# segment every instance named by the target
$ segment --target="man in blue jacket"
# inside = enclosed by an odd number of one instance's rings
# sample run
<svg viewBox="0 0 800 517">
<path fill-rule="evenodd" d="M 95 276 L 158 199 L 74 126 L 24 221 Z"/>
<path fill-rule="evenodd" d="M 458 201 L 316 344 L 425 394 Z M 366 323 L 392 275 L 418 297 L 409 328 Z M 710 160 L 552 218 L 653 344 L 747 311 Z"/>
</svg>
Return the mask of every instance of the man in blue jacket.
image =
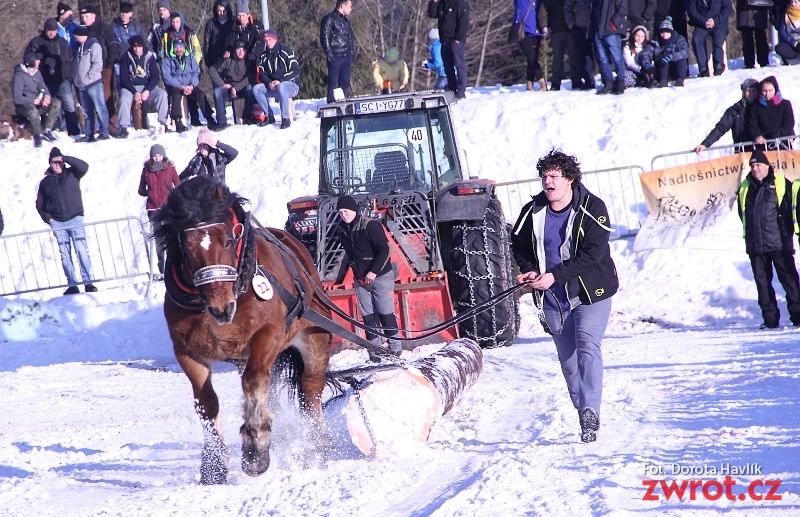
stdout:
<svg viewBox="0 0 800 517">
<path fill-rule="evenodd" d="M 512 252 L 522 274 L 518 278 L 519 282 L 530 282 L 545 330 L 552 335 L 573 405 L 578 410 L 582 442 L 594 442 L 600 425 L 603 370 L 601 343 L 611 312 L 611 297 L 616 293 L 619 283 L 609 247 L 609 215 L 604 202 L 588 191 L 581 183 L 582 172 L 576 158 L 554 149 L 536 163 L 542 182 L 543 191 L 524 207 L 512 231 L 511 240 Z"/>
<path fill-rule="evenodd" d="M 445 89 L 447 85 L 447 78 L 442 57 L 441 44 L 438 29 L 434 28 L 428 33 L 430 58 L 422 61 L 422 68 L 425 70 L 430 70 L 434 71 L 438 74 L 434 89 Z"/>
<path fill-rule="evenodd" d="M 690 25 L 694 27 L 692 38 L 692 46 L 698 63 L 699 77 L 709 77 L 706 37 L 712 36 L 713 48 L 712 58 L 715 76 L 722 74 L 726 68 L 724 61 L 723 44 L 728 36 L 728 20 L 732 12 L 731 0 L 687 0 L 687 12 Z"/>
<path fill-rule="evenodd" d="M 188 130 L 182 119 L 182 103 L 185 96 L 189 101 L 189 109 L 192 120 L 199 119 L 197 112 L 198 106 L 210 125 L 213 120 L 213 113 L 208 103 L 204 92 L 199 88 L 200 72 L 199 64 L 195 57 L 186 54 L 186 43 L 180 39 L 172 41 L 174 56 L 166 52 L 163 57 L 162 68 L 163 80 L 171 100 L 171 117 L 175 122 L 176 132 L 181 133 Z"/>
</svg>

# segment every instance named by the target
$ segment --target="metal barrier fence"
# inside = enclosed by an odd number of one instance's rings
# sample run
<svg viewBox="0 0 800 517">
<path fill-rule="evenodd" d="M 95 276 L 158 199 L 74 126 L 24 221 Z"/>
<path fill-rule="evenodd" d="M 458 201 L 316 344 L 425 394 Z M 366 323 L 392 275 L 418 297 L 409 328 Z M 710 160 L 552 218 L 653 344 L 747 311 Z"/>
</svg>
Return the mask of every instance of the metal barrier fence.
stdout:
<svg viewBox="0 0 800 517">
<path fill-rule="evenodd" d="M 147 283 L 148 296 L 153 277 L 153 271 L 151 259 L 153 245 L 142 221 L 133 217 L 123 218 L 63 227 L 63 229 L 84 228 L 90 257 L 93 281 L 83 279 L 83 283 L 95 283 L 122 280 L 142 276 Z M 7 264 L 0 267 L 0 296 L 13 295 L 66 287 L 68 283 L 63 271 L 59 249 L 53 231 L 49 229 L 4 236 L 0 236 L 0 264 Z M 80 268 L 76 262 L 76 255 L 73 244 L 71 253 L 76 275 L 80 278 Z"/>
<path fill-rule="evenodd" d="M 670 153 L 658 155 L 653 158 L 651 162 L 651 170 L 659 170 L 674 167 L 693 164 L 710 160 L 743 152 L 751 152 L 756 142 L 745 142 L 707 148 L 699 153 L 697 153 L 693 150 Z M 799 147 L 793 142 L 799 138 L 794 135 L 766 141 L 766 146 L 768 150 L 786 150 Z"/>
<path fill-rule="evenodd" d="M 647 210 L 639 176 L 643 171 L 642 167 L 635 165 L 583 172 L 582 181 L 589 191 L 601 198 L 606 204 L 614 231 L 610 239 L 633 236 L 638 232 L 647 217 Z M 530 201 L 532 197 L 542 191 L 541 181 L 539 177 L 526 180 L 496 183 L 497 196 L 503 206 L 505 218 L 513 224 L 520 214 L 522 207 Z"/>
</svg>

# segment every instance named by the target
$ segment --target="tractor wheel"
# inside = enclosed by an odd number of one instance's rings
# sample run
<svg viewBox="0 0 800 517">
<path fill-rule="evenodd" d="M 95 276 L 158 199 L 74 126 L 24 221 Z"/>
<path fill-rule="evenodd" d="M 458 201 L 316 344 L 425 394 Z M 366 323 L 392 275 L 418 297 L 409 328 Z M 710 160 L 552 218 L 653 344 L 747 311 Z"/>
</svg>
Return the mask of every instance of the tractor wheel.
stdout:
<svg viewBox="0 0 800 517">
<path fill-rule="evenodd" d="M 500 203 L 493 195 L 487 206 L 483 220 L 453 223 L 450 246 L 450 267 L 449 275 L 451 296 L 457 314 L 493 297 L 514 285 L 513 261 L 509 247 L 509 234 Z M 478 342 L 481 347 L 488 348 L 511 345 L 519 329 L 519 307 L 518 298 L 512 296 L 459 324 L 460 334 Z"/>
</svg>

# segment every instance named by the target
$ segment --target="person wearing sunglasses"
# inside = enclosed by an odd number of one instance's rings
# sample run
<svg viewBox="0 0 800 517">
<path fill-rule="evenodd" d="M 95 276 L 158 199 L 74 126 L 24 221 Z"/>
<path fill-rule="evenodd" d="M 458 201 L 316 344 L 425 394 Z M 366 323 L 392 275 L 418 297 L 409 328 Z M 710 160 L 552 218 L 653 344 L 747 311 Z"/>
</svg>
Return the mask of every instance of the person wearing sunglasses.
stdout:
<svg viewBox="0 0 800 517">
<path fill-rule="evenodd" d="M 63 269 L 69 285 L 64 295 L 78 294 L 80 292 L 71 253 L 71 247 L 73 243 L 80 265 L 81 277 L 87 293 L 96 292 L 97 288 L 92 283 L 93 279 L 89 254 L 83 223 L 84 212 L 80 187 L 80 180 L 88 170 L 88 163 L 75 157 L 63 156 L 58 147 L 53 147 L 50 152 L 49 167 L 39 185 L 36 203 L 36 208 L 43 221 L 52 228 L 58 244 Z"/>
<path fill-rule="evenodd" d="M 582 173 L 577 158 L 554 149 L 536 163 L 543 190 L 524 206 L 511 234 L 511 249 L 521 272 L 517 281 L 531 285 L 545 330 L 552 335 L 573 405 L 578 410 L 582 442 L 594 442 L 600 425 L 603 370 L 601 343 L 611 312 L 611 298 L 617 291 L 619 284 L 609 245 L 609 214 L 604 202 L 586 189 L 581 182 Z"/>
</svg>

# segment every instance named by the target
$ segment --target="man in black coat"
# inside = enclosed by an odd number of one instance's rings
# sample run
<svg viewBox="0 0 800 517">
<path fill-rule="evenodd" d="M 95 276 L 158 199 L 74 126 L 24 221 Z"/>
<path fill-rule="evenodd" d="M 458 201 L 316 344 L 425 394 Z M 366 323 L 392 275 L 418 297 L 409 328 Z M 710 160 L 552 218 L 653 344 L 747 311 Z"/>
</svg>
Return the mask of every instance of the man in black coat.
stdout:
<svg viewBox="0 0 800 517">
<path fill-rule="evenodd" d="M 692 46 L 698 63 L 699 77 L 709 77 L 706 41 L 708 36 L 712 36 L 713 50 L 712 54 L 714 71 L 714 75 L 721 75 L 725 70 L 724 54 L 722 46 L 726 39 L 728 32 L 728 20 L 732 12 L 732 5 L 731 0 L 687 0 L 687 12 L 690 25 L 694 27 L 692 38 Z"/>
<path fill-rule="evenodd" d="M 216 0 L 212 8 L 213 12 L 212 18 L 207 21 L 205 26 L 202 50 L 206 67 L 209 69 L 222 59 L 226 51 L 227 39 L 230 33 L 233 23 L 230 4 L 229 0 Z"/>
<path fill-rule="evenodd" d="M 760 82 L 760 97 L 753 104 L 747 115 L 747 127 L 753 137 L 753 141 L 763 149 L 792 148 L 792 139 L 779 142 L 768 142 L 768 141 L 790 136 L 794 134 L 795 121 L 791 102 L 787 99 L 783 99 L 778 84 L 777 79 L 773 76 L 768 76 Z"/>
<path fill-rule="evenodd" d="M 590 12 L 591 0 L 565 0 L 564 5 L 565 21 L 571 32 L 576 56 L 574 63 L 570 58 L 570 64 L 573 77 L 572 90 L 593 90 L 595 86 L 592 42 L 588 35 L 591 17 Z M 573 78 L 577 75 L 578 81 Z"/>
<path fill-rule="evenodd" d="M 455 92 L 457 98 L 464 98 L 467 80 L 467 65 L 465 56 L 466 40 L 469 29 L 469 5 L 467 0 L 430 0 L 428 6 L 428 17 L 437 19 L 440 39 L 442 46 L 442 58 L 448 82 L 447 88 Z"/>
<path fill-rule="evenodd" d="M 758 295 L 758 303 L 762 313 L 763 323 L 760 328 L 778 328 L 780 320 L 780 313 L 772 284 L 773 266 L 785 293 L 791 321 L 796 326 L 800 326 L 800 282 L 794 261 L 793 234 L 792 193 L 791 182 L 782 174 L 776 173 L 763 152 L 755 149 L 750 158 L 751 171 L 739 187 L 737 207 L 743 226 L 746 251 L 750 260 Z"/>
<path fill-rule="evenodd" d="M 326 57 L 328 74 L 327 99 L 329 103 L 334 101 L 334 90 L 340 87 L 346 99 L 349 90 L 352 66 L 354 55 L 354 36 L 349 17 L 352 11 L 352 0 L 337 0 L 335 10 L 323 17 L 320 27 L 320 42 Z"/>
<path fill-rule="evenodd" d="M 742 94 L 742 99 L 726 109 L 722 117 L 705 139 L 695 149 L 695 153 L 700 153 L 712 145 L 730 130 L 734 143 L 754 141 L 747 127 L 747 116 L 751 105 L 755 102 L 759 95 L 759 83 L 756 79 L 748 78 L 741 84 Z M 737 152 L 752 152 L 752 147 L 736 146 Z"/>
<path fill-rule="evenodd" d="M 54 18 L 50 18 L 45 21 L 43 30 L 40 35 L 32 39 L 26 48 L 25 53 L 34 53 L 43 55 L 39 69 L 50 93 L 61 101 L 61 106 L 69 135 L 73 136 L 81 134 L 75 109 L 72 84 L 74 56 L 68 42 L 58 35 L 58 21 Z"/>
<path fill-rule="evenodd" d="M 97 288 L 92 283 L 91 263 L 83 223 L 84 212 L 80 187 L 80 180 L 88 170 L 88 164 L 77 158 L 63 155 L 57 147 L 53 147 L 50 152 L 49 167 L 39 185 L 36 203 L 37 210 L 44 222 L 52 228 L 58 244 L 63 270 L 70 286 L 63 294 L 68 295 L 80 293 L 71 254 L 71 243 L 73 243 L 79 260 L 82 280 L 85 284 L 85 292 L 96 292 Z"/>
<path fill-rule="evenodd" d="M 565 0 L 543 0 L 546 13 L 546 32 L 549 33 L 551 47 L 553 52 L 552 57 L 551 90 L 560 90 L 560 86 L 565 74 L 564 67 L 564 60 L 565 54 L 569 56 L 569 60 L 571 72 L 570 76 L 574 88 L 582 82 L 580 70 L 577 66 L 578 61 L 571 30 L 565 18 Z"/>
<path fill-rule="evenodd" d="M 396 336 L 398 327 L 394 309 L 394 286 L 395 274 L 390 258 L 390 248 L 383 227 L 379 221 L 361 216 L 359 204 L 351 196 L 343 196 L 338 199 L 337 208 L 341 220 L 338 238 L 346 253 L 339 273 L 335 283 L 339 284 L 343 282 L 348 269 L 352 267 L 357 300 L 363 317 L 364 324 L 372 328 L 380 327 L 386 336 Z M 389 351 L 399 357 L 402 350 L 402 342 L 388 337 Z M 381 340 L 375 333 L 367 332 L 367 339 L 380 347 Z M 380 363 L 380 357 L 369 349 L 370 360 Z"/>
</svg>

